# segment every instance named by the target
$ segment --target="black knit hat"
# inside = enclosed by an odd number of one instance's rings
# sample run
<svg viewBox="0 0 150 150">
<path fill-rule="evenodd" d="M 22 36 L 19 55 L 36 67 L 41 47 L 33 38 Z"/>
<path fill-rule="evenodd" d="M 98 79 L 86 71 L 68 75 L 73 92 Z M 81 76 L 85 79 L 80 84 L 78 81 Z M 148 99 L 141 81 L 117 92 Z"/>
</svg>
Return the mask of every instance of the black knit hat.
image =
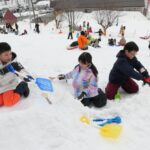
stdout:
<svg viewBox="0 0 150 150">
<path fill-rule="evenodd" d="M 2 53 L 7 51 L 11 51 L 11 48 L 9 44 L 5 42 L 1 42 L 0 45 L 0 54 L 2 54 Z"/>
</svg>

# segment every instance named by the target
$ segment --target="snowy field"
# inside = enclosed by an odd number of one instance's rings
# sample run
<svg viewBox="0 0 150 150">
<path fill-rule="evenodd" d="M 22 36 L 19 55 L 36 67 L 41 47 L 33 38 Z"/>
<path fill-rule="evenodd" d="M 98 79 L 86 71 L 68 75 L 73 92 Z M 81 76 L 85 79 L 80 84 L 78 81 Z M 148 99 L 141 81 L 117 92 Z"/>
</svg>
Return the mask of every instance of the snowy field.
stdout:
<svg viewBox="0 0 150 150">
<path fill-rule="evenodd" d="M 5 107 L 0 107 L 0 150 L 80 150 L 129 150 L 150 150 L 150 141 L 149 137 L 150 133 L 150 87 L 146 86 L 142 87 L 142 81 L 138 82 L 140 89 L 139 94 L 127 95 L 121 90 L 122 98 L 120 102 L 112 101 L 108 101 L 108 103 L 105 107 L 100 109 L 83 107 L 73 96 L 73 91 L 71 85 L 71 81 L 67 83 L 64 81 L 53 80 L 54 92 L 49 95 L 53 105 L 49 105 L 46 100 L 42 97 L 40 92 L 35 85 L 30 84 L 31 95 L 26 99 L 23 99 L 14 106 L 9 108 Z M 41 34 L 38 35 L 33 32 L 33 26 L 31 30 L 28 21 L 18 22 L 21 32 L 26 28 L 29 32 L 29 34 L 25 36 L 16 36 L 12 34 L 6 35 L 0 35 L 0 42 L 8 42 L 11 46 L 13 51 L 18 54 L 18 59 L 26 68 L 30 73 L 36 77 L 42 77 L 57 76 L 58 74 L 70 72 L 78 62 L 78 56 L 83 52 L 79 50 L 67 51 L 66 48 L 73 40 L 67 40 L 67 29 L 65 26 L 62 34 L 58 34 L 58 31 L 52 31 L 55 22 L 52 22 L 46 26 L 40 24 Z M 138 12 L 124 12 L 121 18 L 118 26 L 111 27 L 108 31 L 111 35 L 119 40 L 118 34 L 120 27 L 122 24 L 126 26 L 125 36 L 128 41 L 135 41 L 138 45 L 140 49 L 137 56 L 138 58 L 148 70 L 150 73 L 150 51 L 148 48 L 148 40 L 143 40 L 138 37 L 141 36 L 150 35 L 150 22 Z M 96 65 L 99 72 L 99 87 L 104 90 L 108 80 L 108 76 L 113 64 L 116 59 L 116 55 L 123 47 L 109 47 L 107 44 L 107 37 L 102 37 L 101 48 L 94 49 L 90 46 L 88 51 L 93 55 L 93 63 Z M 102 117 L 107 118 L 119 115 L 122 119 L 122 124 L 123 130 L 120 137 L 116 140 L 112 140 L 104 139 L 99 133 L 98 128 L 81 123 L 79 118 L 83 115 L 91 117 Z M 99 27 L 93 19 L 92 14 L 85 14 L 81 21 L 85 20 L 89 21 L 94 31 L 98 31 Z"/>
</svg>

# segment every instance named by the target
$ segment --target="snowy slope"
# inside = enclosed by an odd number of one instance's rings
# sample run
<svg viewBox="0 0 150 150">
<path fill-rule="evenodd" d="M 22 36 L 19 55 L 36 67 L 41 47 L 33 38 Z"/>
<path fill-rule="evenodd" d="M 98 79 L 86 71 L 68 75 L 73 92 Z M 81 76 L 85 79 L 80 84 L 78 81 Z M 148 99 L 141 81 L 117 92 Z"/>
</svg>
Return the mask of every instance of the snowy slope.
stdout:
<svg viewBox="0 0 150 150">
<path fill-rule="evenodd" d="M 49 105 L 45 99 L 41 96 L 41 92 L 37 89 L 35 85 L 30 84 L 31 94 L 27 99 L 23 99 L 13 107 L 9 108 L 3 107 L 0 108 L 0 149 L 5 150 L 31 150 L 35 149 L 40 150 L 90 150 L 92 149 L 97 150 L 101 149 L 108 150 L 135 150 L 140 149 L 149 150 L 150 120 L 150 115 L 149 110 L 150 106 L 149 95 L 149 86 L 142 87 L 142 82 L 138 82 L 141 91 L 135 95 L 125 95 L 122 90 L 122 100 L 119 102 L 109 101 L 106 107 L 99 109 L 83 107 L 78 101 L 74 99 L 70 81 L 69 82 L 53 80 L 54 92 L 49 95 L 53 104 Z M 52 31 L 53 26 L 53 22 L 46 26 L 41 25 L 41 34 L 39 35 L 33 33 L 33 25 L 31 31 L 28 21 L 19 22 L 20 30 L 27 28 L 30 33 L 25 36 L 16 36 L 12 34 L 8 35 L 0 35 L 1 41 L 7 41 L 12 46 L 12 50 L 18 54 L 18 59 L 33 75 L 42 77 L 55 76 L 61 73 L 66 73 L 73 69 L 78 62 L 77 61 L 78 56 L 83 52 L 79 50 L 69 51 L 66 50 L 66 46 L 72 42 L 72 40 L 67 40 L 67 30 L 65 27 L 62 34 L 58 34 L 58 31 Z M 138 43 L 140 50 L 137 57 L 150 72 L 150 52 L 147 47 L 148 41 L 139 39 L 139 36 L 142 36 L 148 33 L 150 24 L 140 13 L 134 12 L 124 12 L 118 27 L 115 26 L 109 29 L 109 32 L 118 38 L 118 33 L 121 24 L 126 25 L 127 30 L 126 32 L 128 41 L 133 40 Z M 113 64 L 116 59 L 115 56 L 122 47 L 111 47 L 107 46 L 107 38 L 103 37 L 100 49 L 88 48 L 93 57 L 93 62 L 97 67 L 99 71 L 99 86 L 104 90 L 108 80 L 108 76 Z M 121 116 L 122 120 L 123 131 L 121 136 L 117 141 L 103 139 L 99 134 L 99 130 L 97 128 L 83 124 L 79 120 L 82 115 L 86 115 L 92 117 L 111 117 L 117 115 Z M 87 19 L 90 21 L 94 30 L 98 30 L 98 26 L 92 17 L 92 14 L 88 16 L 85 14 L 81 21 Z M 141 33 L 141 28 L 144 31 Z"/>
</svg>

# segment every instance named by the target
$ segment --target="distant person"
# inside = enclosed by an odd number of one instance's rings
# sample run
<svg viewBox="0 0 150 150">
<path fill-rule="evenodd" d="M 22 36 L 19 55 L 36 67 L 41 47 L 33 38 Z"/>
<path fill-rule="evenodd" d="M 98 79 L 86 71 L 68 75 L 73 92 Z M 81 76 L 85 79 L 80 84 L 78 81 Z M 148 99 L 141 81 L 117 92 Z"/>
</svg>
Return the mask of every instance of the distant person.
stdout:
<svg viewBox="0 0 150 150">
<path fill-rule="evenodd" d="M 126 27 L 122 25 L 121 25 L 119 33 L 121 35 L 125 35 L 125 31 Z"/>
<path fill-rule="evenodd" d="M 81 31 L 81 35 L 78 37 L 78 41 L 79 47 L 81 50 L 87 50 L 88 48 L 88 40 L 84 31 Z"/>
<path fill-rule="evenodd" d="M 18 33 L 19 31 L 19 27 L 17 23 L 15 23 L 15 28 Z"/>
<path fill-rule="evenodd" d="M 108 40 L 108 45 L 111 46 L 115 46 L 116 44 L 116 39 L 111 38 L 109 39 Z"/>
<path fill-rule="evenodd" d="M 19 34 L 22 35 L 26 35 L 27 34 L 27 30 L 25 29 L 23 33 Z"/>
<path fill-rule="evenodd" d="M 0 11 L 0 20 L 1 24 L 3 20 L 3 13 L 1 9 Z"/>
<path fill-rule="evenodd" d="M 86 21 L 83 21 L 83 28 L 87 27 L 86 26 Z"/>
<path fill-rule="evenodd" d="M 82 26 L 80 24 L 79 29 L 79 31 L 82 31 Z"/>
<path fill-rule="evenodd" d="M 87 22 L 87 30 L 88 30 L 90 26 L 89 22 Z"/>
<path fill-rule="evenodd" d="M 70 47 L 74 47 L 78 46 L 78 41 L 75 41 L 71 43 L 70 46 Z"/>
<path fill-rule="evenodd" d="M 40 32 L 39 25 L 37 22 L 35 25 L 35 33 L 36 31 L 39 35 Z"/>
<path fill-rule="evenodd" d="M 73 29 L 72 25 L 69 25 L 69 30 L 68 39 L 71 39 L 69 38 L 73 39 Z"/>
<path fill-rule="evenodd" d="M 104 34 L 102 30 L 100 29 L 96 32 L 94 33 L 98 33 L 99 37 L 100 40 L 102 38 L 100 37 Z"/>
<path fill-rule="evenodd" d="M 126 42 L 124 35 L 123 33 L 122 36 L 119 42 L 118 43 L 119 46 L 125 46 Z"/>
</svg>

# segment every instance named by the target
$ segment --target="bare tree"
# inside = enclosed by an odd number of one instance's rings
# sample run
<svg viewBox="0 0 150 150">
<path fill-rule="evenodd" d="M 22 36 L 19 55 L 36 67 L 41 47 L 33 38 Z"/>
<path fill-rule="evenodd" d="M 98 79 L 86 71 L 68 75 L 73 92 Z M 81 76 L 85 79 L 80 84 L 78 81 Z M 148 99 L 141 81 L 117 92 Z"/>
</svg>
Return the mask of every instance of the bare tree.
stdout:
<svg viewBox="0 0 150 150">
<path fill-rule="evenodd" d="M 53 13 L 56 26 L 56 29 L 60 29 L 61 25 L 61 23 L 65 20 L 62 12 L 56 11 L 53 12 Z"/>
<path fill-rule="evenodd" d="M 73 10 L 66 10 L 64 13 L 64 15 L 66 19 L 68 22 L 68 24 L 72 26 L 72 27 L 76 27 L 78 23 L 81 19 L 83 15 L 83 14 L 84 13 Z"/>
<path fill-rule="evenodd" d="M 107 29 L 113 25 L 115 23 L 117 23 L 115 22 L 119 19 L 120 13 L 118 11 L 106 10 L 99 10 L 94 13 L 94 17 L 98 24 L 102 26 L 104 33 L 105 36 L 106 34 Z"/>
<path fill-rule="evenodd" d="M 34 19 L 34 21 L 36 17 L 35 16 L 35 11 L 34 7 L 33 0 L 31 0 L 31 4 L 33 13 Z"/>
<path fill-rule="evenodd" d="M 79 22 L 82 17 L 83 13 L 82 15 L 82 12 L 78 12 L 76 9 L 76 5 L 73 0 L 61 0 L 60 3 L 60 8 L 63 13 L 64 18 L 69 22 L 67 23 L 73 27 L 76 27 L 77 23 Z"/>
</svg>

